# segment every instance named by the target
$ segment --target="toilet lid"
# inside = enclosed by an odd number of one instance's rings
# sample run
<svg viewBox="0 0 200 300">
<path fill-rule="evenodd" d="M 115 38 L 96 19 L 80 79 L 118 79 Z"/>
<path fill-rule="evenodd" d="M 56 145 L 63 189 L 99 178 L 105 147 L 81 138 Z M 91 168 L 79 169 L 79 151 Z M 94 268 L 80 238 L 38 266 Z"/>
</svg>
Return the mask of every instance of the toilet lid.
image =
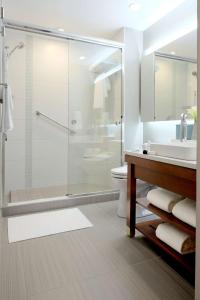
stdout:
<svg viewBox="0 0 200 300">
<path fill-rule="evenodd" d="M 127 165 L 124 166 L 112 169 L 111 172 L 113 175 L 123 176 L 126 177 L 127 175 Z"/>
</svg>

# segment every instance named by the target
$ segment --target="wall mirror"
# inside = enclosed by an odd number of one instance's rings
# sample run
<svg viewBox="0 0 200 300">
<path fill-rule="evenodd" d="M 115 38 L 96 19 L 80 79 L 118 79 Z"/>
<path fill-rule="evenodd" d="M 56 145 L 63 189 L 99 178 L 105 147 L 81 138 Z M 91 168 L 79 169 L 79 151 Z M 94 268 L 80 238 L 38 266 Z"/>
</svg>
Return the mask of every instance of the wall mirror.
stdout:
<svg viewBox="0 0 200 300">
<path fill-rule="evenodd" d="M 155 121 L 178 120 L 182 112 L 191 107 L 197 105 L 197 32 L 194 31 L 180 38 L 152 54 L 143 57 L 142 63 L 141 82 L 141 94 L 142 100 L 141 106 L 142 110 L 141 113 L 143 121 Z"/>
</svg>

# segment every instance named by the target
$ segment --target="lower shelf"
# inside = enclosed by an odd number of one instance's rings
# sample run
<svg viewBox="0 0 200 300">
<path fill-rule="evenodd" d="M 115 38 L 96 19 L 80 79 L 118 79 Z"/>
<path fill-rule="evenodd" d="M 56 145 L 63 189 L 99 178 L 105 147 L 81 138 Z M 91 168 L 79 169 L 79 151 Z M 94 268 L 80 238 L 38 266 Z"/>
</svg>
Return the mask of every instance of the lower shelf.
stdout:
<svg viewBox="0 0 200 300">
<path fill-rule="evenodd" d="M 186 270 L 193 275 L 195 271 L 195 253 L 191 254 L 183 255 L 180 254 L 174 250 L 169 246 L 157 238 L 155 234 L 155 231 L 158 225 L 164 221 L 160 220 L 153 220 L 136 224 L 136 229 L 140 232 L 150 241 L 161 249 L 162 249 L 164 253 L 169 255 Z"/>
<path fill-rule="evenodd" d="M 189 225 L 183 222 L 171 214 L 164 211 L 152 205 L 148 202 L 146 198 L 139 198 L 138 200 L 137 198 L 137 203 L 141 206 L 150 211 L 154 214 L 161 218 L 162 220 L 175 226 L 186 233 L 193 237 L 195 237 L 196 233 L 196 229 Z"/>
</svg>

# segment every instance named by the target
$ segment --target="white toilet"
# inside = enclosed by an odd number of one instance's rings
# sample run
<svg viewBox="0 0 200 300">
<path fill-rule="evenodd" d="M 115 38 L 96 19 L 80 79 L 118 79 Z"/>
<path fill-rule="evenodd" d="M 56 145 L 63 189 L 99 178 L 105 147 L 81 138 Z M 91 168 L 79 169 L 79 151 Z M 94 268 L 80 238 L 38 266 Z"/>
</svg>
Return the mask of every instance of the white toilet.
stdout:
<svg viewBox="0 0 200 300">
<path fill-rule="evenodd" d="M 121 217 L 126 218 L 127 216 L 127 165 L 117 168 L 115 168 L 111 170 L 111 174 L 113 179 L 113 183 L 114 183 L 116 189 L 119 189 L 120 193 L 120 195 L 118 209 L 117 213 L 119 217 Z"/>
<path fill-rule="evenodd" d="M 121 167 L 112 169 L 111 172 L 112 177 L 115 188 L 120 191 L 119 203 L 117 213 L 119 217 L 126 218 L 127 216 L 127 208 L 128 210 L 127 203 L 127 175 L 128 171 L 127 169 L 127 165 Z M 146 197 L 148 191 L 152 189 L 152 186 L 138 179 L 137 180 L 137 189 L 136 194 L 137 198 Z M 137 206 L 136 213 L 137 217 L 143 217 L 148 215 L 152 213 L 143 208 L 139 206 Z"/>
</svg>

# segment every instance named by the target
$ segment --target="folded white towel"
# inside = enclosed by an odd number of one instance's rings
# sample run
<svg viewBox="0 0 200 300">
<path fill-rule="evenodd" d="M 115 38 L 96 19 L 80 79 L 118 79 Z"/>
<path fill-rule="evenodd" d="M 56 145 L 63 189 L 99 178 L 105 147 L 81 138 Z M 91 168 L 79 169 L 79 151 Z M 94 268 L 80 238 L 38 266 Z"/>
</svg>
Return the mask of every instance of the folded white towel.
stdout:
<svg viewBox="0 0 200 300">
<path fill-rule="evenodd" d="M 159 224 L 156 230 L 156 236 L 165 243 L 181 254 L 186 254 L 191 253 L 195 251 L 195 239 L 194 239 L 187 234 L 181 231 L 172 225 L 167 223 L 161 223 L 163 224 Z"/>
<path fill-rule="evenodd" d="M 147 196 L 147 200 L 152 204 L 157 207 L 167 212 L 171 213 L 173 208 L 176 203 L 183 199 L 183 197 L 177 194 L 167 190 L 159 188 L 158 188 L 148 192 Z"/>
<path fill-rule="evenodd" d="M 172 211 L 172 214 L 179 219 L 188 224 L 194 227 L 196 227 L 196 202 L 193 200 L 186 198 L 175 205 Z"/>
</svg>

